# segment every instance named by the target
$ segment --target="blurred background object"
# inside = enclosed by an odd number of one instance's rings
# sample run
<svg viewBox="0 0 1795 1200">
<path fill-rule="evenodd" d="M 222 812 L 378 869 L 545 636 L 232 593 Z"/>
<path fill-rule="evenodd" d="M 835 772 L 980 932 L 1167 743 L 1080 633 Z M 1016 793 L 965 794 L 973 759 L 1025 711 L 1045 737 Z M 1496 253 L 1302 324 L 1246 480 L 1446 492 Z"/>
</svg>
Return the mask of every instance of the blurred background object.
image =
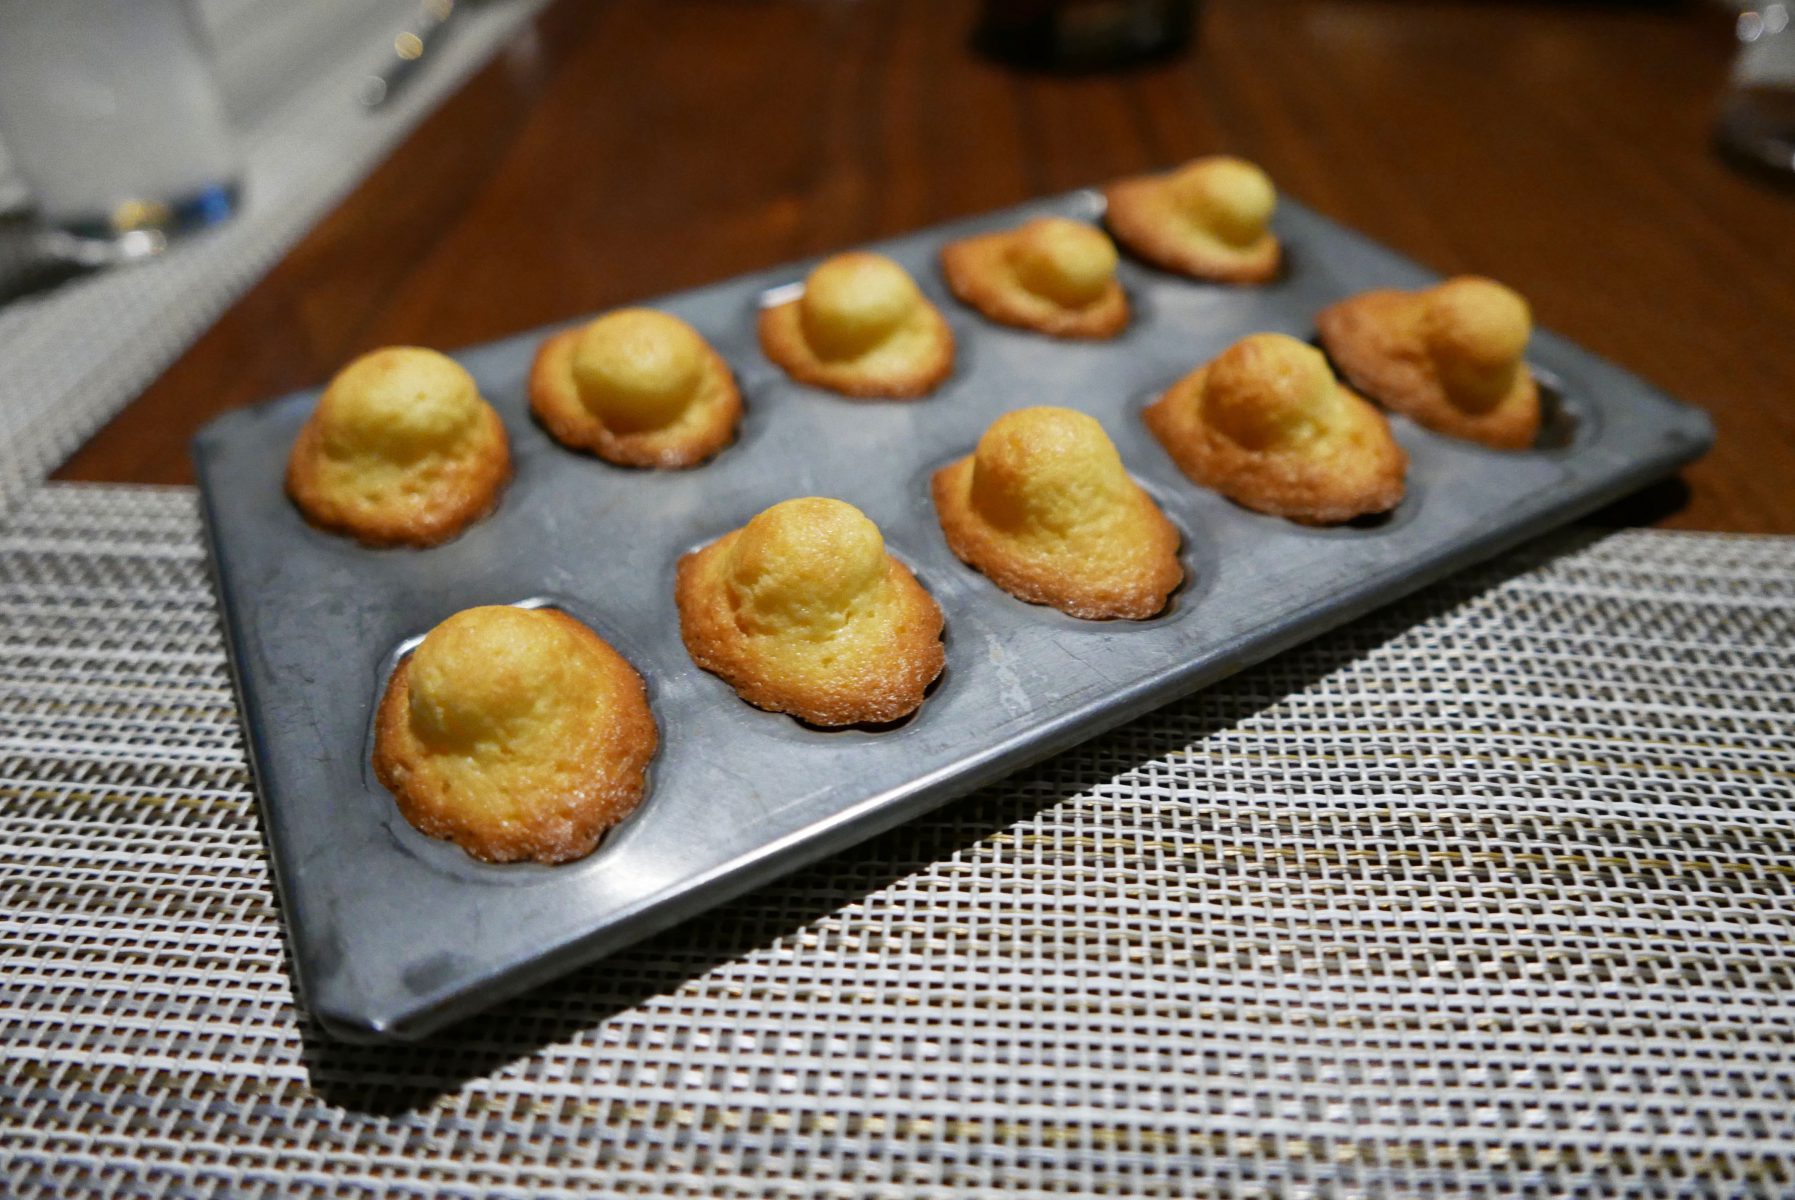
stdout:
<svg viewBox="0 0 1795 1200">
<path fill-rule="evenodd" d="M 1723 150 L 1754 165 L 1795 173 L 1795 28 L 1791 24 L 1791 6 L 1781 0 L 1747 6 L 1738 15 L 1736 29 L 1740 44 L 1719 121 L 1718 134 Z"/>
<path fill-rule="evenodd" d="M 72 241 L 69 256 L 84 263 L 140 257 L 161 251 L 169 237 L 228 218 L 236 209 L 241 165 L 210 59 L 190 0 L 86 0 L 78 4 L 43 3 L 39 0 L 0 0 L 0 134 L 39 221 Z"/>
<path fill-rule="evenodd" d="M 23 171 L 11 166 L 0 134 L 0 448 L 0 511 L 155 378 L 444 98 L 513 37 L 539 6 L 539 0 L 461 0 L 452 36 L 432 38 L 421 68 L 377 110 L 358 101 L 364 81 L 394 58 L 397 39 L 417 28 L 420 0 L 192 0 L 190 11 L 205 47 L 242 181 L 236 216 L 118 269 L 94 270 L 118 260 L 35 218 Z M 63 11 L 85 0 L 0 0 L 9 15 L 15 7 Z M 309 326 L 289 321 L 268 345 L 303 343 Z M 8 50 L 15 40 L 11 24 L 0 22 Z"/>
<path fill-rule="evenodd" d="M 493 33 L 510 27 L 530 5 L 448 0 L 324 0 L 299 6 L 280 0 L 94 0 L 89 5 L 0 0 L 0 300 L 0 304 L 57 286 L 91 270 L 158 255 L 174 237 L 213 225 L 237 213 L 243 178 L 266 172 L 255 163 L 266 127 L 300 108 L 351 122 L 357 99 L 372 119 L 432 66 L 454 58 L 443 48 L 454 19 L 477 11 L 475 58 L 494 48 Z"/>
<path fill-rule="evenodd" d="M 1546 4 L 1522 0 L 1201 0 L 1187 47 L 1154 63 L 1079 72 L 1010 69 L 971 49 L 988 1 L 566 0 L 458 0 L 448 36 L 427 38 L 422 69 L 377 108 L 364 107 L 363 88 L 420 26 L 420 0 L 198 0 L 225 106 L 246 166 L 238 218 L 130 268 L 89 274 L 0 305 L 0 430 L 15 452 L 0 468 L 0 504 L 59 463 L 62 477 L 184 481 L 187 437 L 212 414 L 321 380 L 350 356 L 381 344 L 462 345 L 1219 151 L 1259 161 L 1288 194 L 1446 273 L 1490 273 L 1529 296 L 1540 321 L 1718 414 L 1721 446 L 1688 474 L 1694 497 L 1670 521 L 1688 527 L 1795 530 L 1795 511 L 1766 480 L 1795 472 L 1783 420 L 1795 362 L 1780 354 L 1795 245 L 1753 233 L 1788 221 L 1790 195 L 1730 168 L 1715 151 L 1715 116 L 1739 48 L 1736 5 L 1710 0 Z M 69 457 L 100 422 L 130 403 L 127 413 Z"/>
<path fill-rule="evenodd" d="M 1196 19 L 1198 0 L 985 0 L 973 39 L 974 47 L 990 58 L 1014 66 L 1033 69 L 1075 72 L 1111 69 L 1173 56 L 1188 44 Z"/>
<path fill-rule="evenodd" d="M 358 93 L 361 102 L 369 109 L 376 109 L 386 104 L 429 62 L 436 59 L 434 52 L 459 13 L 466 12 L 465 2 L 458 5 L 456 0 L 423 0 L 411 25 L 397 34 L 383 63 L 366 77 Z"/>
</svg>

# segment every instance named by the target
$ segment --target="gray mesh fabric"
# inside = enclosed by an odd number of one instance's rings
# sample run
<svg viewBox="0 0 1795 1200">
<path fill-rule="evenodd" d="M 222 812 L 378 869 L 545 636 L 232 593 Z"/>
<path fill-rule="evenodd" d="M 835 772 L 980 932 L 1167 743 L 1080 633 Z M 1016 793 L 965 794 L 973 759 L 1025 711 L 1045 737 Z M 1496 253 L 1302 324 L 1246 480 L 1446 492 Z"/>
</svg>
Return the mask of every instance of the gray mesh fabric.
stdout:
<svg viewBox="0 0 1795 1200">
<path fill-rule="evenodd" d="M 1788 1195 L 1795 1181 L 1795 541 L 1640 533 L 1559 537 L 1443 585 L 413 1048 L 332 1045 L 294 1008 L 189 492 L 37 489 L 0 529 L 0 1164 L 8 1195 L 314 1195 L 961 1196 L 983 1194 L 1445 1195 L 1571 1189 L 1651 1195 Z"/>
</svg>

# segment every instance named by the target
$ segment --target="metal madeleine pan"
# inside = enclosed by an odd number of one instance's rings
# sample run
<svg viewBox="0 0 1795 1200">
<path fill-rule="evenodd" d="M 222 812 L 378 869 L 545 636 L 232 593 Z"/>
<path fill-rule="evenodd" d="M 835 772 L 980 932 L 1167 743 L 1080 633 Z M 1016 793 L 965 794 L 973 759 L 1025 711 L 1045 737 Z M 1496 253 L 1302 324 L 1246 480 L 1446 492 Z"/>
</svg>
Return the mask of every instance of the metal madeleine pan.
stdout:
<svg viewBox="0 0 1795 1200">
<path fill-rule="evenodd" d="M 1187 693 L 1615 498 L 1701 454 L 1713 438 L 1707 417 L 1546 331 L 1535 334 L 1529 357 L 1552 394 L 1553 417 L 1539 449 L 1514 454 L 1450 441 L 1393 418 L 1411 461 L 1408 499 L 1381 522 L 1317 530 L 1249 512 L 1187 482 L 1139 422 L 1139 409 L 1171 382 L 1247 333 L 1270 330 L 1309 338 L 1319 308 L 1368 287 L 1426 285 L 1433 274 L 1287 200 L 1274 220 L 1291 262 L 1284 279 L 1259 289 L 1210 286 L 1122 263 L 1136 318 L 1124 336 L 1107 343 L 1063 342 L 989 323 L 948 295 L 935 262 L 944 241 L 1050 213 L 1093 218 L 1101 197 L 1082 191 L 903 236 L 877 246 L 907 267 L 953 325 L 960 349 L 955 376 L 930 398 L 905 402 L 852 401 L 790 382 L 758 352 L 754 315 L 764 293 L 800 282 L 810 263 L 795 264 L 654 301 L 699 329 L 736 370 L 747 406 L 738 441 L 698 470 L 646 471 L 614 467 L 555 445 L 527 414 L 526 374 L 544 329 L 457 353 L 511 434 L 516 473 L 495 514 L 433 550 L 371 550 L 308 526 L 281 491 L 284 459 L 318 392 L 299 393 L 216 419 L 195 440 L 206 527 L 237 690 L 302 999 L 333 1035 L 355 1040 L 416 1038 Z M 553 603 L 591 625 L 643 673 L 663 738 L 645 803 L 586 860 L 559 867 L 485 865 L 408 827 L 369 768 L 371 715 L 397 657 L 440 619 L 474 604 Z M 837 496 L 864 509 L 946 612 L 948 669 L 919 713 L 891 729 L 822 731 L 750 707 L 690 661 L 680 640 L 671 589 L 677 558 L 783 498 Z M 1100 419 L 1132 471 L 1182 531 L 1187 583 L 1164 615 L 1146 622 L 1086 622 L 1012 599 L 954 558 L 937 527 L 926 485 L 930 470 L 966 452 L 997 414 L 1030 403 L 1076 407 Z"/>
</svg>

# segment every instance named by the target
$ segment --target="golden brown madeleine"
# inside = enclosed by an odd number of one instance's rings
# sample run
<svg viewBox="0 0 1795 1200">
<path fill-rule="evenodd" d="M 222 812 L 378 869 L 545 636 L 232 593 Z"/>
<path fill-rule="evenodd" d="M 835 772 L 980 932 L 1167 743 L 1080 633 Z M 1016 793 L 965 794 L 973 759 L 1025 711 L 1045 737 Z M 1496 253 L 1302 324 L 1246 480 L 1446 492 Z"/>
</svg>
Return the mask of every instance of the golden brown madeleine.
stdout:
<svg viewBox="0 0 1795 1200">
<path fill-rule="evenodd" d="M 652 309 L 628 308 L 605 314 L 581 328 L 550 336 L 539 349 L 530 374 L 531 410 L 554 438 L 570 448 L 592 452 L 606 461 L 628 466 L 677 468 L 697 465 L 732 440 L 742 411 L 740 395 L 728 365 L 693 328 L 678 318 Z"/>
<path fill-rule="evenodd" d="M 1320 351 L 1284 334 L 1264 333 L 1248 336 L 1179 381 L 1143 412 L 1143 421 L 1188 478 L 1247 507 L 1309 524 L 1332 524 L 1394 508 L 1403 498 L 1407 456 L 1392 436 L 1387 420 L 1376 408 L 1338 383 Z"/>
<path fill-rule="evenodd" d="M 824 726 L 891 722 L 914 712 L 945 664 L 942 611 L 906 567 L 887 554 L 879 528 L 855 507 L 837 500 L 811 497 L 784 501 L 680 561 L 675 589 L 682 636 L 695 663 L 727 681 L 750 704 Z"/>
<path fill-rule="evenodd" d="M 493 509 L 511 468 L 507 436 L 498 415 L 480 396 L 473 378 L 453 360 L 430 349 L 396 347 L 374 351 L 353 361 L 334 377 L 292 447 L 286 475 L 286 490 L 304 514 L 318 526 L 353 536 L 365 544 L 427 546 L 445 541 Z"/>
<path fill-rule="evenodd" d="M 1511 289 L 1482 277 L 1462 276 L 1420 291 L 1376 290 L 1351 297 L 1325 309 L 1316 317 L 1322 343 L 1349 383 L 1365 395 L 1439 433 L 1501 449 L 1526 449 L 1534 444 L 1542 420 L 1538 387 L 1523 358 L 1533 325 L 1527 301 Z"/>
<path fill-rule="evenodd" d="M 941 253 L 942 269 L 953 294 L 992 320 L 1059 337 L 1097 339 L 1112 338 L 1126 327 L 1129 319 L 1128 299 L 1116 277 L 1117 253 L 1107 234 L 1088 224 L 1059 217 L 1036 218 L 1015 229 L 965 238 L 945 245 Z"/>
<path fill-rule="evenodd" d="M 922 396 L 934 390 L 953 371 L 954 339 L 945 318 L 925 299 L 905 269 L 886 257 L 866 252 L 848 252 L 823 261 L 809 274 L 801 298 L 760 311 L 758 332 L 765 355 L 797 381 L 851 396 L 899 398 Z"/>
<path fill-rule="evenodd" d="M 1106 224 L 1123 247 L 1154 266 L 1200 279 L 1239 284 L 1263 283 L 1274 278 L 1280 266 L 1281 246 L 1268 226 L 1276 204 L 1276 191 L 1269 177 L 1256 165 L 1235 157 L 1214 156 L 1197 159 L 1172 172 L 1123 180 L 1106 188 Z"/>
<path fill-rule="evenodd" d="M 491 862 L 561 863 L 582 857 L 641 801 L 658 736 L 642 679 L 622 656 L 578 620 L 554 610 L 491 606 L 462 610 L 436 626 L 394 671 L 378 710 L 373 764 L 407 821 L 427 835 L 454 841 L 474 857 Z"/>
<path fill-rule="evenodd" d="M 931 482 L 939 522 L 954 553 L 1012 595 L 1029 602 L 1049 605 L 1076 617 L 1144 619 L 1158 614 L 1184 577 L 1177 555 L 1180 535 L 1150 497 L 1129 477 L 1113 444 L 1095 419 L 1070 409 L 1037 406 L 1000 416 L 982 435 L 974 453 L 936 471 Z"/>
</svg>

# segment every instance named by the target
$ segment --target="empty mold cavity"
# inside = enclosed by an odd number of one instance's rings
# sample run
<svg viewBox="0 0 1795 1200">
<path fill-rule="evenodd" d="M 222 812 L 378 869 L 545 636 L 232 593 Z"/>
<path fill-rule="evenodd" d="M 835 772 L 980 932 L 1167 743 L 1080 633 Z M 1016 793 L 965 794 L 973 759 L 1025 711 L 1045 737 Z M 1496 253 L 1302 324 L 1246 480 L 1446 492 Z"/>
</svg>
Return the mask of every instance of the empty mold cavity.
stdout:
<svg viewBox="0 0 1795 1200">
<path fill-rule="evenodd" d="M 1593 409 L 1570 391 L 1558 375 L 1533 367 L 1533 372 L 1539 388 L 1541 415 L 1540 427 L 1531 449 L 1543 452 L 1564 452 L 1586 443 L 1593 432 L 1594 422 Z"/>
</svg>

